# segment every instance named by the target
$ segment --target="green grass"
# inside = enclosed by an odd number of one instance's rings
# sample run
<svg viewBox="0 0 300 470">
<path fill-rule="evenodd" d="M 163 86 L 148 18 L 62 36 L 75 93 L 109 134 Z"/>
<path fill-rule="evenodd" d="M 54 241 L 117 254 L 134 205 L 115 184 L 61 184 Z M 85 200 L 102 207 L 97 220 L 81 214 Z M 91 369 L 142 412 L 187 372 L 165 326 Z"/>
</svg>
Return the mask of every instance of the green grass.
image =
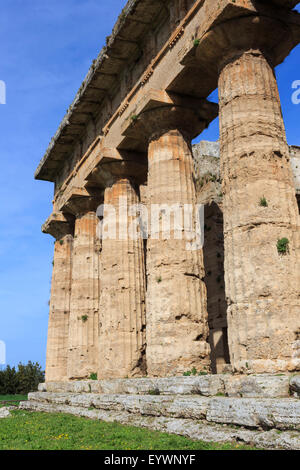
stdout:
<svg viewBox="0 0 300 470">
<path fill-rule="evenodd" d="M 62 414 L 32 413 L 22 410 L 12 411 L 12 417 L 0 419 L 0 450 L 104 450 L 244 450 L 253 448 L 237 444 L 226 444 L 206 443 L 198 441 L 193 441 L 184 437 L 173 435 L 127 426 L 120 425 L 116 423 L 108 423 Z"/>
<path fill-rule="evenodd" d="M 27 395 L 22 395 L 18 394 L 20 395 L 0 395 L 0 407 L 12 405 L 18 405 L 20 401 L 24 401 L 27 400 Z M 10 403 L 7 403 L 8 402 Z"/>
</svg>

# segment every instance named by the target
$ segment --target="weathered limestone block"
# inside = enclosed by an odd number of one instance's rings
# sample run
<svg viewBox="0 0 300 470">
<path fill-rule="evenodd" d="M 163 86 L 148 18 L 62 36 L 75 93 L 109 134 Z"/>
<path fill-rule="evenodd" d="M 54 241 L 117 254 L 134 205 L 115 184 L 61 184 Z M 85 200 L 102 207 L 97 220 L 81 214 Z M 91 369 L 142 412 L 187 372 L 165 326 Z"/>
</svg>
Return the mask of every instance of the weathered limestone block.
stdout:
<svg viewBox="0 0 300 470">
<path fill-rule="evenodd" d="M 203 256 L 201 244 L 192 247 L 191 242 L 196 241 L 196 201 L 193 177 L 193 163 L 189 135 L 193 135 L 195 114 L 182 108 L 166 107 L 143 113 L 140 117 L 149 139 L 148 162 L 148 206 L 151 211 L 150 235 L 147 244 L 147 367 L 149 376 L 181 375 L 185 371 L 194 367 L 198 370 L 209 369 L 209 353 L 206 299 L 206 290 L 204 282 Z M 184 216 L 183 207 L 191 207 L 191 223 L 189 227 L 183 225 Z M 181 223 L 175 215 L 175 213 L 182 217 Z"/>
<path fill-rule="evenodd" d="M 209 396 L 224 392 L 224 385 L 221 377 L 216 375 L 214 376 L 182 377 L 158 378 L 144 378 L 137 380 L 124 379 L 122 380 L 104 380 L 99 383 L 99 389 L 100 393 L 111 394 L 146 394 L 150 393 L 154 394 L 169 395 L 179 394 L 181 395 L 192 394 L 205 396 Z"/>
<path fill-rule="evenodd" d="M 71 302 L 69 335 L 68 376 L 69 379 L 81 379 L 88 378 L 91 373 L 96 373 L 98 369 L 99 339 L 99 279 L 100 249 L 99 242 L 96 237 L 96 232 L 98 220 L 95 212 L 87 210 L 77 215 L 75 226 L 73 257 Z"/>
<path fill-rule="evenodd" d="M 259 375 L 239 376 L 235 376 L 225 375 L 223 379 L 225 392 L 226 396 L 233 397 L 256 398 L 254 397 L 277 398 L 289 397 L 290 387 L 290 376 L 286 375 L 281 376 L 260 374 Z"/>
<path fill-rule="evenodd" d="M 300 401 L 287 398 L 279 399 L 223 398 L 212 398 L 209 403 L 206 418 L 209 421 L 219 423 L 232 424 L 250 427 L 274 428 L 281 429 L 295 429 L 300 430 Z"/>
<path fill-rule="evenodd" d="M 224 199 L 225 269 L 228 310 L 229 343 L 232 365 L 236 371 L 268 372 L 300 370 L 300 316 L 299 287 L 300 283 L 299 256 L 299 217 L 289 156 L 276 81 L 272 67 L 259 50 L 249 50 L 226 62 L 222 69 L 219 80 L 221 162 Z M 286 237 L 289 243 L 286 253 L 280 254 L 277 249 L 277 241 Z"/>
<path fill-rule="evenodd" d="M 287 375 L 268 375 L 262 374 L 246 376 L 242 375 L 218 374 L 220 375 L 210 375 L 183 377 L 151 378 L 127 379 L 119 379 L 92 381 L 75 381 L 67 383 L 49 382 L 39 385 L 39 392 L 72 393 L 81 393 L 122 394 L 131 394 L 135 395 L 146 394 L 175 395 L 189 395 L 214 396 L 219 395 L 231 397 L 256 398 L 288 398 L 292 392 L 297 391 L 298 383 L 298 376 L 291 378 Z"/>
<path fill-rule="evenodd" d="M 137 189 L 130 179 L 126 178 L 118 180 L 110 187 L 105 190 L 104 202 L 107 209 L 105 207 L 103 231 L 109 230 L 110 223 L 115 217 L 116 223 L 116 233 L 103 233 L 101 267 L 100 325 L 101 334 L 99 356 L 98 377 L 104 378 L 123 377 L 136 377 L 145 375 L 146 371 L 145 344 L 145 267 L 143 239 L 139 236 L 134 236 L 131 232 L 131 226 L 137 217 L 129 212 L 131 206 L 139 204 Z"/>
<path fill-rule="evenodd" d="M 158 378 L 121 379 L 93 381 L 75 381 L 67 383 L 49 382 L 39 385 L 39 392 L 51 392 L 62 393 L 66 392 L 75 393 L 86 393 L 90 392 L 94 393 L 111 394 L 140 394 L 157 393 L 163 395 L 172 395 L 176 394 L 185 395 L 194 394 L 192 395 L 212 396 L 225 392 L 223 376 L 212 375 L 210 376 L 182 377 Z"/>
</svg>

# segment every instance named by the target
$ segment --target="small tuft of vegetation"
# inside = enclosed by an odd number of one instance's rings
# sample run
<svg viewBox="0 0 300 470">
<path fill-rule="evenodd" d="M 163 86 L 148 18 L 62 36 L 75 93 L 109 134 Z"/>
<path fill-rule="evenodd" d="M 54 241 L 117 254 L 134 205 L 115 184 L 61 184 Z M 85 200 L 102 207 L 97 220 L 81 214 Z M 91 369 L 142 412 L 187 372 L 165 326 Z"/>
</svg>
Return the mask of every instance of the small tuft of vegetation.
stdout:
<svg viewBox="0 0 300 470">
<path fill-rule="evenodd" d="M 134 116 L 133 114 L 130 118 L 132 122 L 133 122 L 137 121 L 138 117 L 138 116 L 134 114 Z"/>
<path fill-rule="evenodd" d="M 148 391 L 148 395 L 160 395 L 160 390 L 157 388 L 153 389 L 152 389 Z"/>
<path fill-rule="evenodd" d="M 265 197 L 261 197 L 259 203 L 260 206 L 263 207 L 268 207 L 268 203 Z"/>
<path fill-rule="evenodd" d="M 207 372 L 203 370 L 198 372 L 196 368 L 194 366 L 192 369 L 183 373 L 183 376 L 197 376 L 208 375 L 208 373 Z"/>
<path fill-rule="evenodd" d="M 162 281 L 162 277 L 160 276 L 156 278 L 157 283 L 161 283 Z"/>
<path fill-rule="evenodd" d="M 195 39 L 193 43 L 195 48 L 196 47 L 200 44 L 200 39 Z"/>
<path fill-rule="evenodd" d="M 98 380 L 98 378 L 97 373 L 91 373 L 89 379 L 92 380 Z"/>
<path fill-rule="evenodd" d="M 88 318 L 88 315 L 83 315 L 82 314 L 81 319 L 83 323 L 87 322 Z"/>
<path fill-rule="evenodd" d="M 277 249 L 278 253 L 283 255 L 288 253 L 289 249 L 289 240 L 286 238 L 282 238 L 277 241 Z"/>
</svg>

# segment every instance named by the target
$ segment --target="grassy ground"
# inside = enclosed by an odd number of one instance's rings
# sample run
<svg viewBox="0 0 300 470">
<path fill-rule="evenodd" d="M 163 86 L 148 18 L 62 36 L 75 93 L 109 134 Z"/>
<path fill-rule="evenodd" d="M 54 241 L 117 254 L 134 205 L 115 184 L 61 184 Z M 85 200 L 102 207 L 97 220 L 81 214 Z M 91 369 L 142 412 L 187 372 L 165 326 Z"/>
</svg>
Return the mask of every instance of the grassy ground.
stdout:
<svg viewBox="0 0 300 470">
<path fill-rule="evenodd" d="M 251 448 L 237 444 L 219 444 L 194 441 L 180 436 L 168 434 L 111 423 L 90 420 L 69 415 L 59 414 L 33 413 L 21 410 L 12 411 L 12 417 L 0 420 L 0 450 L 85 450 L 243 450 Z"/>
<path fill-rule="evenodd" d="M 12 405 L 19 405 L 19 402 L 27 400 L 27 395 L 0 395 L 0 407 Z"/>
</svg>

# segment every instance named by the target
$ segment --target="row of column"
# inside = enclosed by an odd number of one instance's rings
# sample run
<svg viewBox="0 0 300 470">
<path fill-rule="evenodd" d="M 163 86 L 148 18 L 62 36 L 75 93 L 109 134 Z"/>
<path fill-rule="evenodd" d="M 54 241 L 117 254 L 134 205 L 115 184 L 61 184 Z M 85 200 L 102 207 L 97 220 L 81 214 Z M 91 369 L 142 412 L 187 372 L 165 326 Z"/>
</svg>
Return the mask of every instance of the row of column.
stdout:
<svg viewBox="0 0 300 470">
<path fill-rule="evenodd" d="M 86 378 L 97 372 L 98 378 L 179 375 L 193 367 L 199 371 L 209 370 L 210 354 L 202 249 L 186 250 L 186 239 L 165 239 L 159 227 L 159 237 L 149 238 L 145 263 L 143 240 L 104 239 L 101 247 L 96 237 L 97 215 L 86 207 L 84 212 L 76 214 L 74 241 L 69 233 L 56 242 L 52 285 L 47 360 L 47 381 Z M 219 83 L 221 165 L 223 180 L 226 296 L 228 304 L 228 332 L 231 363 L 236 372 L 262 372 L 292 371 L 300 368 L 299 218 L 279 97 L 274 71 L 261 51 L 248 49 L 224 61 L 220 68 Z M 149 142 L 148 155 L 148 204 L 196 204 L 191 143 L 194 114 L 191 110 L 174 106 L 148 111 L 139 117 Z M 119 174 L 104 192 L 104 203 L 114 205 L 118 211 L 120 195 L 128 205 L 139 202 L 139 192 L 132 173 Z M 280 238 L 288 238 L 288 249 L 284 256 L 278 252 L 277 243 Z M 120 218 L 119 223 L 128 227 L 131 221 Z M 265 198 L 267 206 L 260 204 L 260 198 Z"/>
</svg>

